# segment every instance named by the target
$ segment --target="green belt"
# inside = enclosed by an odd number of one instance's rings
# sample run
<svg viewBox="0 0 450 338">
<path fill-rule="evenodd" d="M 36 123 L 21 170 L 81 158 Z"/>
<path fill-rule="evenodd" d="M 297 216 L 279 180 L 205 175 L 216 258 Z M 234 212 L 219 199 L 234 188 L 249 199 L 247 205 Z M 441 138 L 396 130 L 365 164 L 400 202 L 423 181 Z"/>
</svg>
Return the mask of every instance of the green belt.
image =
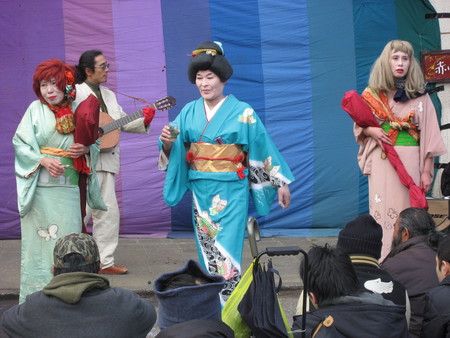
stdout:
<svg viewBox="0 0 450 338">
<path fill-rule="evenodd" d="M 53 177 L 47 172 L 42 174 L 42 170 L 48 171 L 43 167 L 41 169 L 41 173 L 39 178 L 39 182 L 44 184 L 57 185 L 78 185 L 79 178 L 79 174 L 73 167 L 73 159 L 71 158 L 58 157 L 52 156 L 47 157 L 57 158 L 61 162 L 63 166 L 71 166 L 65 168 L 65 171 L 63 175 L 59 177 Z"/>
<path fill-rule="evenodd" d="M 419 146 L 419 142 L 412 137 L 407 131 L 403 130 L 399 130 L 395 145 L 400 146 Z M 387 132 L 392 128 L 389 123 L 383 123 L 381 126 L 384 131 Z"/>
</svg>

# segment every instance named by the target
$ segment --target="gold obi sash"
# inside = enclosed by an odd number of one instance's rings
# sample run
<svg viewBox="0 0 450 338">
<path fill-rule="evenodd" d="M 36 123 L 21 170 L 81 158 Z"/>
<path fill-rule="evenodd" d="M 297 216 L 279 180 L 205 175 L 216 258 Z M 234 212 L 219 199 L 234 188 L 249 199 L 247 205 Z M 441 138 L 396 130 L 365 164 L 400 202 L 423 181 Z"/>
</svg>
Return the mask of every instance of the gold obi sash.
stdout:
<svg viewBox="0 0 450 338">
<path fill-rule="evenodd" d="M 240 145 L 232 144 L 221 144 L 199 143 L 192 143 L 186 157 L 186 161 L 189 163 L 192 170 L 206 172 L 237 172 L 240 179 L 246 176 L 242 173 L 245 167 L 242 163 L 245 159 L 245 154 Z"/>
<path fill-rule="evenodd" d="M 65 150 L 58 148 L 54 148 L 46 147 L 39 150 L 43 154 L 54 156 L 58 158 L 63 166 L 65 170 L 64 174 L 59 177 L 52 177 L 46 169 L 42 165 L 39 177 L 39 182 L 43 184 L 50 185 L 56 184 L 57 185 L 78 185 L 79 179 L 79 173 L 74 168 L 74 161 Z"/>
</svg>

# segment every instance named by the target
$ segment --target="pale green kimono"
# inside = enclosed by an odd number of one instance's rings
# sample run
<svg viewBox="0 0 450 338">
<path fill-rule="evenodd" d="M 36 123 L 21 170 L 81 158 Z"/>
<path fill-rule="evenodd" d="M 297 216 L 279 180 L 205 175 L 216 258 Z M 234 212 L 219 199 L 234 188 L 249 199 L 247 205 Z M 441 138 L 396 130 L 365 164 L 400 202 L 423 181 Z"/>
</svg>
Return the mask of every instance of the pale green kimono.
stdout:
<svg viewBox="0 0 450 338">
<path fill-rule="evenodd" d="M 46 147 L 58 148 L 66 150 L 73 144 L 73 134 L 61 134 L 55 130 L 55 115 L 48 107 L 37 100 L 32 103 L 25 113 L 19 125 L 13 138 L 13 143 L 15 151 L 15 171 L 17 184 L 18 206 L 21 222 L 22 247 L 21 252 L 21 268 L 20 303 L 24 302 L 27 295 L 36 291 L 42 290 L 52 277 L 51 268 L 53 264 L 53 249 L 57 239 L 73 232 L 77 233 L 81 232 L 81 221 L 80 194 L 78 184 L 78 174 L 74 169 L 66 168 L 65 174 L 58 178 L 51 177 L 47 170 L 38 164 L 44 156 L 59 158 L 63 164 L 70 165 L 74 162 L 70 159 L 41 154 L 40 149 Z M 89 192 L 96 192 L 95 184 L 96 180 L 94 166 L 90 157 L 87 162 L 91 170 Z M 91 157 L 95 158 L 99 151 L 98 145 L 91 145 L 90 150 Z M 103 207 L 98 193 L 95 197 L 97 206 Z M 92 203 L 92 196 L 88 196 L 88 203 Z"/>
</svg>

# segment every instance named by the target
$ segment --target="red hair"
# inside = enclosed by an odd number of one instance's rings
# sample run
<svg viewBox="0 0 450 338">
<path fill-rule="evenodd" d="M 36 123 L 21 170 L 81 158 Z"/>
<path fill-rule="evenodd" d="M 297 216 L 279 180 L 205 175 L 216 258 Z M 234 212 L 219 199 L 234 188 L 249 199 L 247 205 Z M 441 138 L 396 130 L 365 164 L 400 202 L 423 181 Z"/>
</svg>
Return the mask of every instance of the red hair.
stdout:
<svg viewBox="0 0 450 338">
<path fill-rule="evenodd" d="M 75 67 L 71 66 L 64 62 L 56 58 L 54 58 L 45 61 L 38 65 L 34 73 L 33 80 L 33 89 L 38 98 L 43 102 L 45 101 L 41 94 L 40 89 L 40 84 L 42 80 L 49 81 L 54 78 L 56 82 L 58 89 L 65 93 L 66 93 L 66 84 L 71 84 L 74 86 L 75 71 Z M 64 103 L 67 99 L 66 94 Z"/>
</svg>

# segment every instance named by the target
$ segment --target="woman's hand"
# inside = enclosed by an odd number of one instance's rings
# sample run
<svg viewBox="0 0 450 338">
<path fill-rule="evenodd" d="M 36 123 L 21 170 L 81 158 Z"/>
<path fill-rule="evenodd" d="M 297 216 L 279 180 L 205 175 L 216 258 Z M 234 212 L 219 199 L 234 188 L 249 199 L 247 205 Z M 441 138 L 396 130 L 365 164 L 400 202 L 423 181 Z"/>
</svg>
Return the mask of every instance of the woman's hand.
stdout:
<svg viewBox="0 0 450 338">
<path fill-rule="evenodd" d="M 79 143 L 75 143 L 71 145 L 67 151 L 70 157 L 73 158 L 77 158 L 86 154 L 89 152 L 89 147 Z"/>
<path fill-rule="evenodd" d="M 161 132 L 160 138 L 163 144 L 163 150 L 166 156 L 169 157 L 172 145 L 171 133 L 167 124 L 166 126 L 164 126 Z"/>
<path fill-rule="evenodd" d="M 290 191 L 288 185 L 286 185 L 279 188 L 278 189 L 278 202 L 282 209 L 286 209 L 290 204 Z"/>
<path fill-rule="evenodd" d="M 383 143 L 392 144 L 392 143 L 387 134 L 381 127 L 366 127 L 364 130 L 364 134 L 374 139 L 380 147 L 384 150 L 384 148 Z"/>
<path fill-rule="evenodd" d="M 420 186 L 424 188 L 425 193 L 426 193 L 430 190 L 431 186 L 432 178 L 430 173 L 428 172 L 423 172 L 421 175 L 420 182 Z"/>
<path fill-rule="evenodd" d="M 45 167 L 52 177 L 58 177 L 64 174 L 65 170 L 63 166 L 60 161 L 54 158 L 45 157 L 41 159 L 40 165 L 44 167 Z"/>
<path fill-rule="evenodd" d="M 424 164 L 424 168 L 420 178 L 420 186 L 424 188 L 425 193 L 426 193 L 430 190 L 432 181 L 433 178 L 432 173 L 434 169 L 434 157 L 427 157 L 425 160 Z"/>
</svg>

